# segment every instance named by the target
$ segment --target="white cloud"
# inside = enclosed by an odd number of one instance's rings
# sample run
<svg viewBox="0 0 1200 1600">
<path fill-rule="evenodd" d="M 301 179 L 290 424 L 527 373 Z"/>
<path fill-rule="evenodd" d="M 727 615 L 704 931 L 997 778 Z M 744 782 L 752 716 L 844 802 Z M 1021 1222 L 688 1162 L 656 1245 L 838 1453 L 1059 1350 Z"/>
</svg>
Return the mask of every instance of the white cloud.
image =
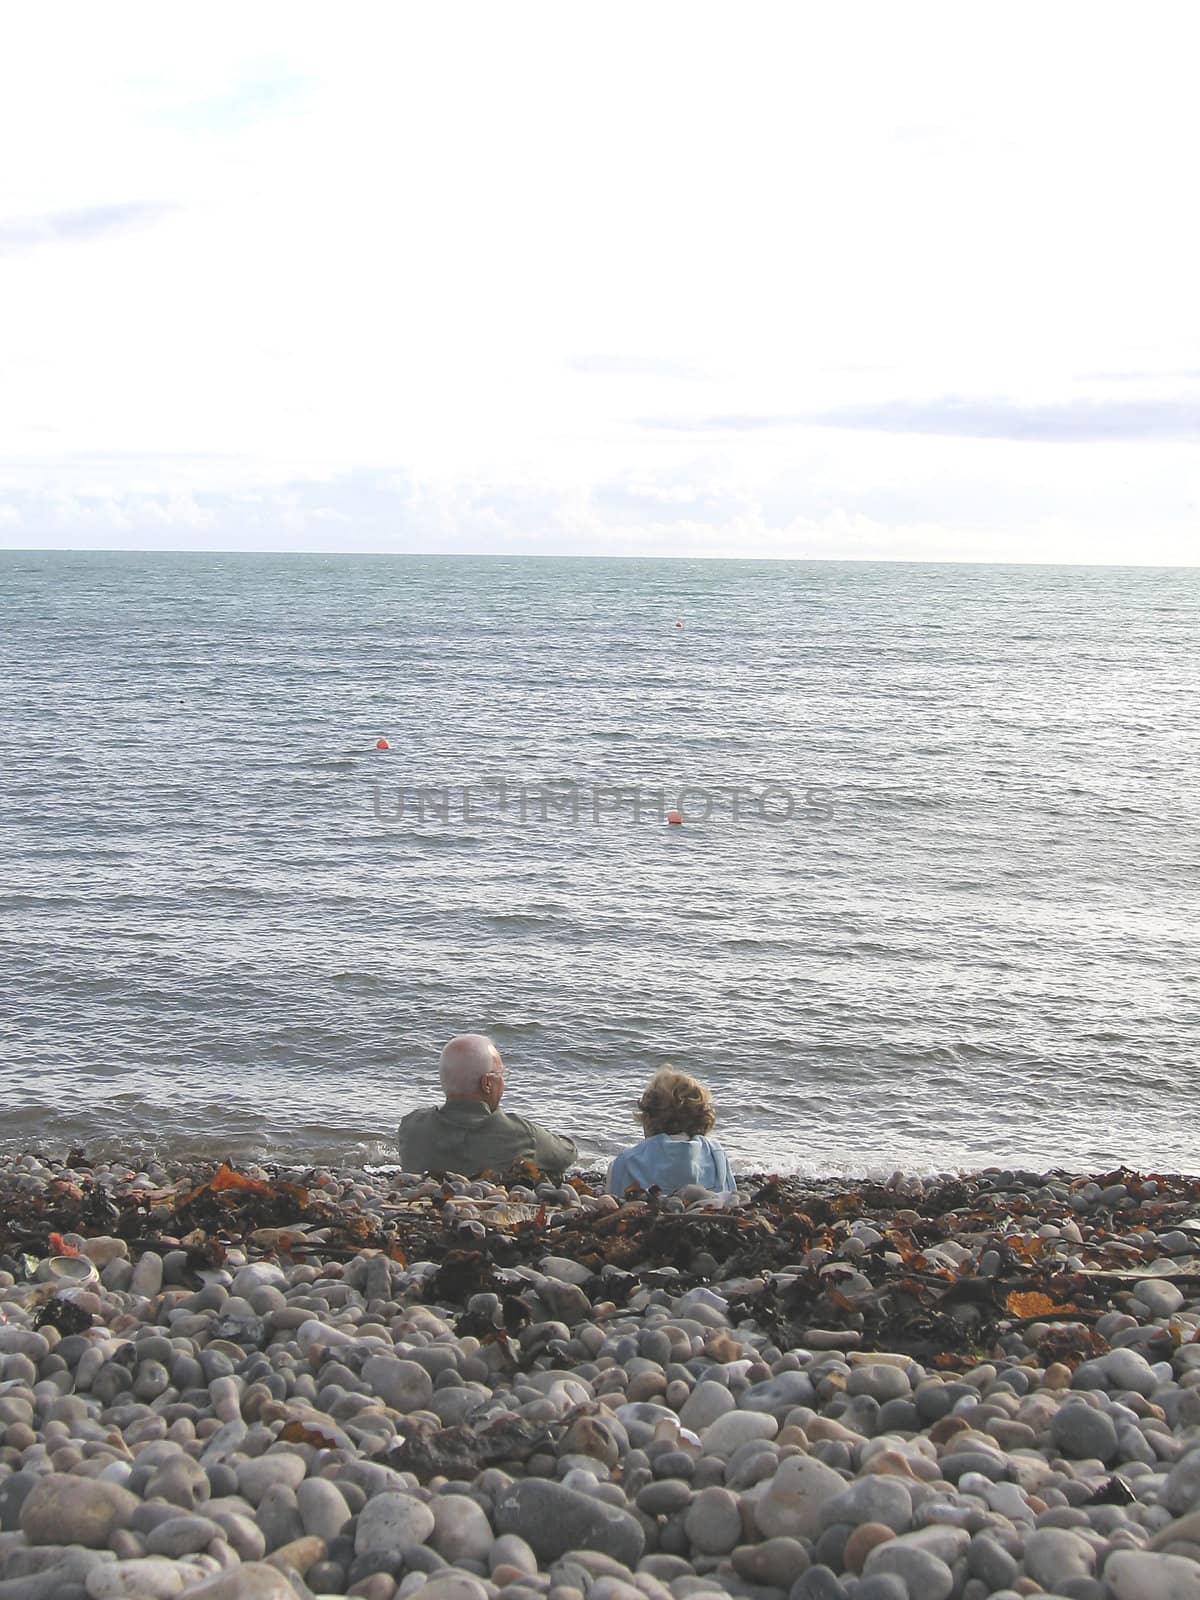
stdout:
<svg viewBox="0 0 1200 1600">
<path fill-rule="evenodd" d="M 21 513 L 4 542 L 84 540 L 87 529 L 236 547 L 253 540 L 408 548 L 587 549 L 914 555 L 1030 551 L 1034 557 L 1196 561 L 1197 464 L 1188 443 L 1146 443 L 1186 433 L 1200 364 L 1198 231 L 1189 199 L 1199 117 L 1190 79 L 1196 23 L 1188 5 L 1157 4 L 1137 31 L 1117 9 L 1079 3 L 832 8 L 658 4 L 403 7 L 366 3 L 335 18 L 323 7 L 263 0 L 249 11 L 219 3 L 194 16 L 138 2 L 102 16 L 82 4 L 14 14 L 0 74 L 0 139 L 17 149 L 0 215 L 0 292 L 21 311 L 0 329 L 2 492 Z M 857 431 L 796 426 L 676 432 L 639 426 L 639 419 L 816 418 L 860 419 Z M 1071 444 L 1011 442 L 1029 418 L 1074 434 Z M 917 435 L 861 426 L 907 420 Z M 55 48 L 66 17 L 73 49 Z"/>
</svg>

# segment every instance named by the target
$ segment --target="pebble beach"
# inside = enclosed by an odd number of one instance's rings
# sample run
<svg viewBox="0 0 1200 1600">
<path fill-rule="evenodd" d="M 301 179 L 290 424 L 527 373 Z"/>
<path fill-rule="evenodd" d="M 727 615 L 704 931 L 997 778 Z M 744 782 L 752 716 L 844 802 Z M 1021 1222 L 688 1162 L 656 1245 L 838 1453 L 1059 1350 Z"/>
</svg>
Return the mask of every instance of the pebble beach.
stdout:
<svg viewBox="0 0 1200 1600">
<path fill-rule="evenodd" d="M 1083 1176 L 1001 1170 L 870 1181 L 746 1177 L 727 1201 L 696 1190 L 615 1201 L 594 1174 L 551 1185 L 530 1171 L 497 1183 L 389 1172 L 174 1162 L 133 1169 L 76 1153 L 6 1157 L 0 1171 L 0 1600 L 284 1600 L 312 1596 L 459 1600 L 979 1600 L 1041 1594 L 1072 1600 L 1200 1600 L 1200 1179 L 1125 1171 Z"/>
</svg>

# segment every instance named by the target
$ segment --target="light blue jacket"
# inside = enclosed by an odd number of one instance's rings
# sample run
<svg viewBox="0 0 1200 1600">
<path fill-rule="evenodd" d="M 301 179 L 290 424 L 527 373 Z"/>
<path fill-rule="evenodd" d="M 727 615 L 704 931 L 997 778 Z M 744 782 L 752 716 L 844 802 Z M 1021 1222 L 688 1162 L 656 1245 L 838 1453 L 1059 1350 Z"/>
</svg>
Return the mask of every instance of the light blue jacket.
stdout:
<svg viewBox="0 0 1200 1600">
<path fill-rule="evenodd" d="M 611 1163 L 607 1181 L 607 1192 L 620 1196 L 632 1185 L 646 1190 L 655 1185 L 665 1192 L 673 1193 L 689 1184 L 699 1184 L 715 1192 L 735 1192 L 736 1183 L 726 1155 L 718 1142 L 705 1136 L 656 1134 L 620 1153 Z"/>
</svg>

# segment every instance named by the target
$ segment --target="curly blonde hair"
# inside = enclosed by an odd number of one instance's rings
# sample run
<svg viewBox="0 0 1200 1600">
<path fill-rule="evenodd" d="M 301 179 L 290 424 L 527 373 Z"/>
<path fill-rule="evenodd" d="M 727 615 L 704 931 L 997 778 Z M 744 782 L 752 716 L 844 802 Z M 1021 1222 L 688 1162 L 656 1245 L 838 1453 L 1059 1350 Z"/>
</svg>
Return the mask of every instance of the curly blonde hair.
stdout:
<svg viewBox="0 0 1200 1600">
<path fill-rule="evenodd" d="M 707 1134 L 715 1124 L 716 1116 L 711 1095 L 707 1088 L 691 1076 L 668 1067 L 656 1072 L 637 1103 L 637 1111 L 648 1137 L 657 1134 L 684 1134 L 692 1136 Z"/>
</svg>

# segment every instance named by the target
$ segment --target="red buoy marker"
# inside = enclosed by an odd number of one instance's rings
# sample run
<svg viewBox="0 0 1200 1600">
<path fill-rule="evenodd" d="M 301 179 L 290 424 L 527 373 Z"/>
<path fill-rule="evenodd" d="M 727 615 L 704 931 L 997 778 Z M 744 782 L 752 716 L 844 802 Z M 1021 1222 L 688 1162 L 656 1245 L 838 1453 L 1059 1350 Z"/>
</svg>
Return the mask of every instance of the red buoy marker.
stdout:
<svg viewBox="0 0 1200 1600">
<path fill-rule="evenodd" d="M 390 749 L 390 744 L 387 739 L 381 737 L 376 742 L 376 750 L 385 751 Z"/>
<path fill-rule="evenodd" d="M 675 625 L 676 629 L 682 629 L 683 625 L 682 621 L 677 621 Z"/>
<path fill-rule="evenodd" d="M 673 825 L 681 825 L 683 821 L 683 817 L 681 812 L 677 810 L 672 810 L 667 813 L 666 819 L 668 824 Z"/>
</svg>

